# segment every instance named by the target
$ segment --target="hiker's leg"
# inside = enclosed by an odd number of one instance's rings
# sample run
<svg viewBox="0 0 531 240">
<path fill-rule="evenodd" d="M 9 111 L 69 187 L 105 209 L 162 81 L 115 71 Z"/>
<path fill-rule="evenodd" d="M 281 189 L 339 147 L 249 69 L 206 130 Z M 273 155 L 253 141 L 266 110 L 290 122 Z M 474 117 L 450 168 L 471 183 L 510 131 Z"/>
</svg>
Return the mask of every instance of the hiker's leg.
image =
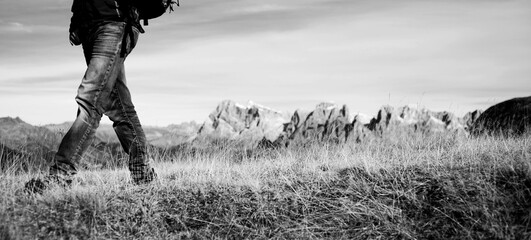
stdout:
<svg viewBox="0 0 531 240">
<path fill-rule="evenodd" d="M 129 168 L 132 178 L 135 183 L 144 183 L 151 182 L 154 177 L 153 171 L 149 163 L 149 159 L 147 153 L 147 143 L 145 134 L 143 130 L 134 106 L 132 102 L 130 93 L 125 81 L 124 69 L 122 65 L 118 79 L 111 95 L 112 102 L 113 104 L 105 114 L 113 121 L 113 127 L 125 152 L 129 154 Z"/>
<path fill-rule="evenodd" d="M 84 152 L 88 147 L 92 140 L 108 101 L 111 91 L 114 87 L 119 71 L 117 67 L 123 64 L 123 58 L 120 58 L 121 43 L 124 33 L 124 23 L 116 22 L 105 23 L 91 29 L 83 43 L 84 53 L 88 63 L 87 69 L 81 84 L 78 89 L 76 100 L 78 104 L 78 110 L 77 117 L 72 126 L 62 140 L 55 158 L 55 162 L 50 169 L 50 174 L 54 175 L 58 174 L 70 176 L 77 172 L 76 166 L 79 162 Z"/>
<path fill-rule="evenodd" d="M 131 95 L 126 83 L 125 70 L 123 62 L 118 67 L 118 73 L 115 85 L 111 93 L 109 104 L 105 113 L 113 123 L 113 127 L 125 152 L 129 154 L 129 168 L 132 178 L 135 183 L 144 183 L 151 182 L 154 177 L 153 170 L 150 165 L 147 153 L 147 141 L 132 100 Z M 139 32 L 133 27 L 133 38 L 127 37 L 127 53 L 130 53 L 136 44 Z"/>
</svg>

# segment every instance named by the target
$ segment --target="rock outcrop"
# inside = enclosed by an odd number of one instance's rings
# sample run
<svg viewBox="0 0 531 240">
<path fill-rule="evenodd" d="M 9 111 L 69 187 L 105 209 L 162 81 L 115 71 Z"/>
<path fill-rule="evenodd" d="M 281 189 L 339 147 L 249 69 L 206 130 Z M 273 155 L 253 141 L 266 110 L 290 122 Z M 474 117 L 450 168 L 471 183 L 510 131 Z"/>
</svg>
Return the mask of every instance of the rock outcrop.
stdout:
<svg viewBox="0 0 531 240">
<path fill-rule="evenodd" d="M 478 110 L 474 110 L 476 111 L 469 112 L 464 115 L 460 120 L 460 122 L 464 127 L 464 128 L 468 133 L 470 130 L 483 112 L 484 111 Z"/>
<path fill-rule="evenodd" d="M 368 127 L 368 126 L 373 118 L 367 115 L 363 114 L 359 114 L 354 117 L 352 124 L 352 129 L 351 131 L 349 140 L 352 140 L 358 143 L 371 136 L 373 134 L 372 133 Z"/>
<path fill-rule="evenodd" d="M 464 132 L 466 127 L 462 124 L 463 120 L 457 117 L 452 113 L 444 111 L 442 112 L 436 112 L 425 109 L 420 109 L 408 106 L 396 108 L 389 106 L 383 106 L 378 112 L 376 117 L 371 120 L 369 124 L 367 124 L 368 129 L 375 133 L 380 135 L 391 132 L 401 130 L 428 133 L 449 131 L 460 132 Z"/>
<path fill-rule="evenodd" d="M 349 135 L 353 128 L 353 120 L 346 105 L 341 106 L 331 103 L 322 103 L 317 105 L 313 111 L 298 110 L 294 112 L 289 122 L 285 124 L 283 132 L 278 141 L 283 141 L 283 146 L 293 142 L 321 141 L 344 142 L 348 140 Z"/>
<path fill-rule="evenodd" d="M 249 101 L 248 107 L 236 103 L 230 100 L 225 100 L 219 104 L 200 128 L 193 144 L 201 144 L 202 142 L 220 139 L 226 139 L 238 141 L 250 148 L 256 147 L 258 143 L 264 139 L 272 142 L 276 140 L 281 133 L 284 125 L 287 121 L 286 116 L 280 112 Z"/>
<path fill-rule="evenodd" d="M 227 139 L 246 143 L 246 147 L 251 148 L 255 147 L 266 148 L 305 144 L 312 142 L 324 142 L 343 143 L 349 141 L 359 142 L 371 136 L 382 136 L 399 131 L 407 134 L 412 132 L 423 133 L 453 132 L 466 134 L 466 132 L 482 112 L 476 110 L 466 114 L 462 119 L 452 113 L 444 111 L 438 112 L 407 106 L 396 108 L 389 106 L 383 106 L 374 118 L 363 114 L 352 114 L 346 105 L 341 106 L 331 103 L 320 103 L 311 111 L 298 109 L 291 116 L 287 122 L 284 114 L 256 104 L 244 106 L 228 100 L 222 102 L 210 115 L 208 120 L 202 125 L 194 142 L 198 145 L 217 139 L 223 141 Z"/>
<path fill-rule="evenodd" d="M 493 105 L 482 113 L 472 126 L 471 131 L 472 134 L 477 135 L 484 134 L 510 136 L 519 135 L 531 131 L 531 96 L 527 97 L 515 98 Z"/>
</svg>

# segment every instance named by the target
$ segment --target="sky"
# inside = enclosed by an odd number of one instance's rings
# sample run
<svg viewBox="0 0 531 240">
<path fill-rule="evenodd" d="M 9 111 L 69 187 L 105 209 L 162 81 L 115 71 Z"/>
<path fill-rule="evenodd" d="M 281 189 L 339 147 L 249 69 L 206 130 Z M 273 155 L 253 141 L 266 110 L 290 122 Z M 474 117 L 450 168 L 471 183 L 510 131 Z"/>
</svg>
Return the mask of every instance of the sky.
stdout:
<svg viewBox="0 0 531 240">
<path fill-rule="evenodd" d="M 227 98 L 246 105 L 249 100 L 282 111 L 292 112 L 297 109 L 313 109 L 320 101 L 347 105 L 351 112 L 374 115 L 382 105 L 415 105 L 437 111 L 449 111 L 460 115 L 476 109 L 483 109 L 507 99 L 531 95 L 531 1 L 527 0 L 319 0 L 234 0 L 228 1 L 206 0 L 182 0 L 176 11 L 150 21 L 134 50 L 125 63 L 127 82 L 140 119 L 144 125 L 161 126 L 189 121 L 203 122 L 222 100 Z M 0 0 L 0 116 L 21 117 L 24 121 L 37 125 L 74 121 L 77 109 L 74 98 L 86 68 L 81 47 L 70 46 L 68 39 L 71 0 Z"/>
</svg>

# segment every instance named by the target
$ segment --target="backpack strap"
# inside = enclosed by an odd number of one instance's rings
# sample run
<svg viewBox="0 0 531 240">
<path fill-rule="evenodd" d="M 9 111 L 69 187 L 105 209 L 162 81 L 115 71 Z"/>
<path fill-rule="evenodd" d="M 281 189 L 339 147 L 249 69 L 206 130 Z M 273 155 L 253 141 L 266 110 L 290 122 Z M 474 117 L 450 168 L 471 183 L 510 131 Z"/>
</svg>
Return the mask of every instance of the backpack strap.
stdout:
<svg viewBox="0 0 531 240">
<path fill-rule="evenodd" d="M 121 58 L 125 57 L 125 55 L 127 51 L 127 37 L 131 38 L 130 39 L 130 43 L 132 43 L 134 40 L 134 34 L 132 28 L 133 27 L 129 20 L 128 22 L 127 20 L 124 32 L 124 36 L 122 40 L 122 44 L 120 56 Z"/>
<path fill-rule="evenodd" d="M 139 31 L 140 33 L 144 33 L 144 30 L 139 22 L 139 17 L 138 10 L 130 4 L 126 4 L 122 5 L 125 7 L 127 13 L 125 19 L 124 19 L 126 23 L 124 31 L 124 35 L 122 41 L 122 45 L 121 50 L 120 57 L 124 58 L 127 52 L 127 36 L 128 38 L 129 36 L 131 44 L 134 40 L 134 36 L 133 27 L 136 27 Z"/>
</svg>

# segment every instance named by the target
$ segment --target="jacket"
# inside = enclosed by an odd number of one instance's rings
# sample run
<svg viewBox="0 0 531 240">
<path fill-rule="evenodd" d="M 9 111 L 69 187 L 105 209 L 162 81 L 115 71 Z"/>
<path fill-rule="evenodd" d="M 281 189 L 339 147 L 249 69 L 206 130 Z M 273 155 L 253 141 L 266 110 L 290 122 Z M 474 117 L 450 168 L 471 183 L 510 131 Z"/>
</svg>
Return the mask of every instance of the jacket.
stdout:
<svg viewBox="0 0 531 240">
<path fill-rule="evenodd" d="M 69 31 L 72 32 L 80 28 L 88 27 L 92 24 L 103 21 L 126 21 L 126 17 L 127 9 L 119 4 L 123 1 L 117 0 L 74 0 L 72 6 L 71 10 L 73 14 L 71 20 Z"/>
</svg>

